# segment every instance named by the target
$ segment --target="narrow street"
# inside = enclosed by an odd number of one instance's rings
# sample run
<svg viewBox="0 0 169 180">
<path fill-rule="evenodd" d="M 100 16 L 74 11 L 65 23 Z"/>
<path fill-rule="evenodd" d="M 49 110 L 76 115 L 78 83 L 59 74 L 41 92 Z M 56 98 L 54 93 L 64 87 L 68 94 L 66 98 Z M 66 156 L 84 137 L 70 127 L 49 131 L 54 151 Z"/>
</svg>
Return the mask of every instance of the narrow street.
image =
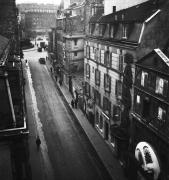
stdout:
<svg viewBox="0 0 169 180">
<path fill-rule="evenodd" d="M 50 73 L 45 65 L 39 63 L 39 57 L 47 57 L 47 52 L 38 52 L 35 48 L 34 50 L 26 51 L 24 53 L 24 58 L 28 60 L 28 66 L 24 66 L 24 70 L 26 81 L 26 95 L 28 119 L 29 130 L 30 132 L 29 138 L 30 160 L 32 175 L 32 179 L 50 180 L 54 179 L 61 180 L 91 180 L 95 179 L 100 180 L 106 180 L 110 179 L 110 178 L 87 138 L 80 127 L 77 125 L 76 120 L 73 119 L 66 108 L 59 94 L 56 89 L 55 85 L 51 77 Z M 41 146 L 39 150 L 36 147 L 35 141 L 38 134 L 41 140 Z"/>
</svg>

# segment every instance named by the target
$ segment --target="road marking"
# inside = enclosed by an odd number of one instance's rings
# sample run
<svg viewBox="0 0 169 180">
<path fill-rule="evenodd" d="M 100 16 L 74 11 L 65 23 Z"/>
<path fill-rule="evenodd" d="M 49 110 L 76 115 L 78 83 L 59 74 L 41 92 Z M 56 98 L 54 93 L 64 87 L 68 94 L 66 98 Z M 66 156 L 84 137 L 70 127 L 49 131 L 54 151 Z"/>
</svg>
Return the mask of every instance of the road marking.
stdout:
<svg viewBox="0 0 169 180">
<path fill-rule="evenodd" d="M 48 154 L 48 149 L 47 144 L 45 139 L 43 130 L 42 128 L 43 126 L 38 115 L 39 111 L 37 106 L 37 102 L 34 88 L 33 87 L 33 83 L 30 70 L 29 63 L 26 69 L 28 80 L 31 96 L 32 100 L 34 115 L 36 126 L 37 132 L 41 140 L 41 151 L 44 162 L 44 168 L 45 166 L 44 170 L 47 176 L 47 180 L 54 180 L 54 175 L 53 170 Z"/>
</svg>

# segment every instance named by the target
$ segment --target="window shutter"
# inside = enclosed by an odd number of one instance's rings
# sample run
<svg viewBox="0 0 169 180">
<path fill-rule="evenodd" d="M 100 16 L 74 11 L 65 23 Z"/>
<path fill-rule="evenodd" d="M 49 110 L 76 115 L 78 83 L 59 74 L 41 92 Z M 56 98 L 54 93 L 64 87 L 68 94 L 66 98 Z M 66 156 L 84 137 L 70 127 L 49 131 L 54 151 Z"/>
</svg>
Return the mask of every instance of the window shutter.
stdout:
<svg viewBox="0 0 169 180">
<path fill-rule="evenodd" d="M 109 57 L 108 62 L 108 67 L 112 68 L 111 67 L 112 63 L 112 53 L 109 52 L 109 56 L 108 59 Z"/>
<path fill-rule="evenodd" d="M 104 54 L 104 64 L 106 67 L 107 63 L 107 51 L 105 51 Z"/>
<path fill-rule="evenodd" d="M 121 55 L 119 55 L 119 71 L 122 72 L 123 72 L 123 56 Z"/>
<path fill-rule="evenodd" d="M 90 77 L 90 65 L 88 65 L 89 67 L 89 79 Z"/>
<path fill-rule="evenodd" d="M 84 56 L 87 57 L 86 48 L 86 46 L 84 46 Z"/>
<path fill-rule="evenodd" d="M 111 77 L 109 76 L 108 75 L 109 79 L 109 92 L 111 92 Z"/>
<path fill-rule="evenodd" d="M 163 94 L 166 98 L 168 94 L 167 95 L 168 91 L 168 82 L 169 81 L 165 80 L 164 81 Z"/>
<path fill-rule="evenodd" d="M 118 93 L 118 80 L 116 80 L 115 87 L 115 94 L 117 97 Z"/>
<path fill-rule="evenodd" d="M 104 89 L 106 86 L 106 74 L 104 74 Z"/>
</svg>

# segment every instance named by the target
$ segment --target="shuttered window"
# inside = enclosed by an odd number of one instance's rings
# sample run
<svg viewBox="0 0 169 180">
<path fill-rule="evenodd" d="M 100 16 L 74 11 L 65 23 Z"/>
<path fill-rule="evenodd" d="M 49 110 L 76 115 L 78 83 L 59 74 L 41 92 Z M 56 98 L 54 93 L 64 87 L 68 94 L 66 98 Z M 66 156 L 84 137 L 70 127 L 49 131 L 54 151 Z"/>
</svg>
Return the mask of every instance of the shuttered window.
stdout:
<svg viewBox="0 0 169 180">
<path fill-rule="evenodd" d="M 104 74 L 104 87 L 105 91 L 110 93 L 111 91 L 111 78 L 108 74 Z"/>
</svg>

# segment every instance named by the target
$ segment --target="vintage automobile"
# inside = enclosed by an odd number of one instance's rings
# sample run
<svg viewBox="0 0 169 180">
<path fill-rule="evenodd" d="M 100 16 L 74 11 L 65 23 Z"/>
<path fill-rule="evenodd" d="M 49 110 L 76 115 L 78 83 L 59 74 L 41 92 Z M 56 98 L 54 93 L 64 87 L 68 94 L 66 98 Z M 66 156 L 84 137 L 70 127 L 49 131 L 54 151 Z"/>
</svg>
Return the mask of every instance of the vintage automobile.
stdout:
<svg viewBox="0 0 169 180">
<path fill-rule="evenodd" d="M 46 64 L 45 58 L 39 58 L 39 63 L 42 64 Z"/>
</svg>

